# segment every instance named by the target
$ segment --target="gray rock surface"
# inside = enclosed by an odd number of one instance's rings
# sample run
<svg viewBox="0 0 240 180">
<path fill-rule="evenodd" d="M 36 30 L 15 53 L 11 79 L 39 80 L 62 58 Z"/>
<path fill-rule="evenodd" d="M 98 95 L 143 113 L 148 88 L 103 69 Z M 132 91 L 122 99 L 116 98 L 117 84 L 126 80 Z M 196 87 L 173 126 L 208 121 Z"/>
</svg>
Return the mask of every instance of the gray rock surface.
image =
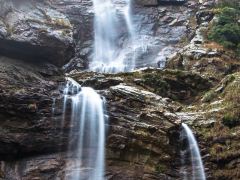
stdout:
<svg viewBox="0 0 240 180">
<path fill-rule="evenodd" d="M 73 35 L 73 29 L 71 24 L 68 19 L 64 14 L 59 12 L 45 4 L 44 1 L 10 0 L 8 1 L 1 1 L 0 20 L 0 54 L 7 56 L 15 57 L 19 58 L 26 59 L 37 62 L 38 61 L 47 61 L 58 66 L 64 65 L 72 57 L 74 52 Z"/>
</svg>

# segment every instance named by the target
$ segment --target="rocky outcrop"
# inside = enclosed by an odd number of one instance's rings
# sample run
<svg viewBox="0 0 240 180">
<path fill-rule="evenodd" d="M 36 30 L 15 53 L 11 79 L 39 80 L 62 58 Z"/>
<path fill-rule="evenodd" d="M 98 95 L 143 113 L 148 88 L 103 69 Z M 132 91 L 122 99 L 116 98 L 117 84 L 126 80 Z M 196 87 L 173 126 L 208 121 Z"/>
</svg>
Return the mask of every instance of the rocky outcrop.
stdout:
<svg viewBox="0 0 240 180">
<path fill-rule="evenodd" d="M 61 87 L 58 91 L 56 84 L 64 81 L 51 75 L 52 69 L 48 73 L 35 70 L 26 72 L 22 71 L 22 67 L 37 67 L 19 61 L 1 57 L 1 67 L 6 67 L 3 80 L 1 92 L 1 104 L 0 108 L 2 121 L 0 125 L 2 129 L 0 136 L 0 142 L 1 146 L 0 155 L 1 160 L 6 160 L 2 164 L 3 177 L 7 179 L 14 179 L 21 178 L 25 179 L 46 178 L 61 178 L 73 171 L 74 167 L 72 162 L 77 160 L 68 153 L 57 153 L 60 151 L 65 151 L 70 137 L 72 143 L 76 141 L 75 134 L 69 137 L 68 131 L 76 126 L 71 127 L 70 104 L 67 105 L 68 112 L 65 116 L 65 120 L 63 123 Z M 118 78 L 113 75 L 112 79 L 108 77 L 100 83 L 101 91 L 99 91 L 107 100 L 108 121 L 106 124 L 108 131 L 107 146 L 106 150 L 107 154 L 107 166 L 106 175 L 107 179 L 127 179 L 131 178 L 144 179 L 175 178 L 179 177 L 177 170 L 179 165 L 178 160 L 172 160 L 179 155 L 173 140 L 178 137 L 178 127 L 180 122 L 177 116 L 172 112 L 180 107 L 176 104 L 172 103 L 170 99 L 159 96 L 153 93 L 140 88 L 122 84 L 125 79 Z M 76 74 L 75 79 L 81 79 L 82 84 L 87 84 L 88 79 L 80 74 Z M 7 68 L 9 62 L 16 70 L 12 73 L 11 68 Z M 8 83 L 17 75 L 13 73 L 17 72 L 18 79 L 9 84 Z M 54 102 L 52 97 L 56 97 Z M 52 108 L 54 104 L 54 113 Z"/>
<path fill-rule="evenodd" d="M 182 112 L 177 113 L 181 120 L 189 124 L 193 127 L 195 132 L 197 133 L 198 141 L 202 150 L 202 155 L 208 179 L 239 179 L 239 172 L 238 174 L 240 156 L 239 151 L 239 131 L 240 126 L 239 119 L 239 79 L 239 73 L 234 73 L 228 75 L 217 85 L 209 91 L 204 94 L 201 103 L 201 107 L 197 105 L 197 104 L 187 108 Z"/>
<path fill-rule="evenodd" d="M 187 101 L 185 100 L 191 101 L 191 97 L 192 98 L 196 97 L 200 93 L 210 88 L 211 84 L 208 80 L 195 73 L 190 73 L 186 71 L 172 70 L 164 70 L 149 68 L 144 69 L 136 71 L 132 73 L 122 73 L 115 75 L 99 74 L 90 72 L 88 73 L 78 73 L 71 75 L 76 79 L 85 86 L 86 85 L 100 90 L 104 88 L 109 88 L 111 83 L 117 85 L 123 82 L 127 83 L 127 84 L 139 87 L 155 93 L 163 97 L 170 98 L 177 101 Z M 87 79 L 83 81 L 82 77 Z"/>
<path fill-rule="evenodd" d="M 173 107 L 167 98 L 165 99 L 150 92 L 141 90 L 130 86 L 122 85 L 118 85 L 110 88 L 109 92 L 103 93 L 107 99 L 109 114 L 109 133 L 107 147 L 107 172 L 109 179 L 147 179 L 176 178 L 178 177 L 177 171 L 178 161 L 171 161 L 171 157 L 177 157 L 177 152 L 172 141 L 174 138 L 178 136 L 177 131 L 178 118 L 171 112 Z"/>
<path fill-rule="evenodd" d="M 95 87 L 101 95 L 106 97 L 108 117 L 106 124 L 108 130 L 106 154 L 106 179 L 181 179 L 179 145 L 179 123 L 183 121 L 191 125 L 198 137 L 208 178 L 213 179 L 220 176 L 229 177 L 228 172 L 234 172 L 231 177 L 237 177 L 236 162 L 238 154 L 236 141 L 238 133 L 238 127 L 229 129 L 224 124 L 219 127 L 217 119 L 221 112 L 225 112 L 220 108 L 224 103 L 219 99 L 214 102 L 214 98 L 210 100 L 210 107 L 208 103 L 201 106 L 192 104 L 192 106 L 177 103 L 170 99 L 160 91 L 156 91 L 156 87 L 161 88 L 161 84 L 167 85 L 169 93 L 180 92 L 188 87 L 190 95 L 186 97 L 202 96 L 203 91 L 211 87 L 207 80 L 196 74 L 182 71 L 148 69 L 129 73 L 122 73 L 113 75 L 88 72 L 77 73 L 70 75 L 82 85 Z M 70 138 L 72 143 L 76 141 L 75 134 L 69 137 L 68 132 L 75 126 L 70 126 L 70 113 L 65 115 L 66 121 L 62 122 L 62 105 L 61 86 L 58 90 L 58 85 L 65 82 L 58 74 L 58 79 L 54 75 L 60 72 L 52 66 L 46 66 L 42 69 L 33 64 L 26 63 L 3 57 L 0 62 L 4 70 L 1 71 L 1 96 L 1 121 L 0 126 L 2 130 L 0 135 L 1 151 L 1 172 L 0 176 L 4 179 L 49 179 L 68 177 L 76 168 L 74 162 L 78 160 L 73 154 L 65 152 Z M 214 88 L 214 92 L 219 93 L 226 98 L 238 99 L 233 94 L 237 95 L 238 74 L 234 74 L 235 79 L 230 77 L 222 82 L 222 85 Z M 191 93 L 191 85 L 196 93 Z M 68 103 L 68 113 L 72 107 Z M 224 149 L 230 146 L 225 155 Z M 215 134 L 216 128 L 221 135 Z M 229 131 L 235 132 L 229 137 Z M 184 97 L 183 93 L 176 96 Z M 178 84 L 182 86 L 175 86 L 170 84 Z M 32 70 L 25 71 L 28 67 Z M 233 89 L 234 93 L 228 90 Z M 226 143 L 230 138 L 231 142 Z M 83 167 L 82 171 L 87 170 Z"/>
<path fill-rule="evenodd" d="M 175 102 L 162 93 L 164 89 L 156 91 L 156 87 L 161 88 L 162 83 L 170 87 L 169 94 L 174 94 L 188 88 L 189 97 L 202 96 L 203 92 L 211 87 L 207 80 L 198 75 L 183 71 L 147 69 L 130 73 L 122 73 L 113 75 L 88 72 L 77 73 L 70 75 L 82 85 L 91 86 L 97 89 L 100 94 L 106 98 L 108 117 L 106 124 L 108 130 L 106 154 L 106 179 L 181 179 L 180 160 L 179 123 L 183 121 L 191 125 L 199 141 L 208 178 L 213 179 L 220 177 L 237 177 L 238 142 L 238 126 L 234 125 L 226 126 L 226 118 L 223 122 L 218 121 L 219 117 L 230 111 L 221 109 L 231 98 L 237 101 L 239 77 L 238 73 L 228 77 L 219 85 L 213 88 L 214 93 L 221 93 L 199 106 L 193 103 L 191 107 L 184 103 L 180 104 Z M 2 130 L 0 136 L 1 152 L 0 150 L 1 166 L 0 176 L 4 179 L 49 179 L 68 177 L 74 170 L 80 168 L 75 166 L 77 159 L 73 154 L 65 152 L 70 138 L 72 143 L 76 142 L 75 133 L 69 138 L 68 131 L 75 127 L 70 125 L 70 114 L 66 114 L 66 121 L 62 122 L 62 100 L 61 89 L 57 86 L 64 83 L 61 74 L 54 66 L 45 65 L 43 69 L 33 64 L 26 63 L 4 57 L 1 57 L 1 64 L 1 103 L 0 107 L 1 121 L 0 126 Z M 196 93 L 191 93 L 191 85 Z M 176 96 L 184 97 L 184 92 Z M 72 107 L 68 103 L 68 113 Z M 84 166 L 80 171 L 87 171 Z M 179 102 L 188 102 L 184 99 Z M 196 98 L 195 102 L 202 98 Z M 229 109 L 234 109 L 232 105 Z M 59 73 L 58 77 L 54 76 Z"/>
<path fill-rule="evenodd" d="M 1 76 L 0 93 L 0 97 L 1 103 L 0 107 L 1 127 L 3 128 L 0 134 L 0 145 L 1 143 L 0 155 L 1 159 L 8 158 L 15 158 L 18 156 L 24 156 L 27 154 L 32 154 L 38 152 L 48 152 L 52 149 L 56 149 L 56 140 L 53 135 L 55 131 L 53 131 L 49 134 L 47 133 L 51 128 L 56 129 L 51 118 L 52 93 L 58 88 L 58 82 L 64 81 L 63 74 L 55 66 L 47 64 L 35 64 L 27 63 L 23 61 L 4 57 L 0 57 L 0 72 Z"/>
<path fill-rule="evenodd" d="M 239 68 L 239 58 L 232 52 L 215 43 L 208 41 L 206 37 L 208 26 L 211 25 L 213 16 L 214 16 L 213 11 L 207 8 L 211 7 L 215 2 L 204 2 L 201 7 L 201 10 L 197 13 L 196 18 L 199 27 L 197 28 L 194 36 L 189 44 L 171 58 L 167 64 L 168 68 L 185 70 L 197 73 L 212 81 L 216 85 L 208 91 L 202 94 L 200 98 L 194 102 L 191 106 L 187 106 L 183 107 L 181 112 L 176 113 L 182 121 L 189 124 L 193 128 L 199 143 L 207 176 L 207 179 L 239 179 L 239 174 L 237 170 L 239 167 L 239 145 L 235 142 L 239 141 L 239 99 L 237 94 L 239 94 Z"/>
<path fill-rule="evenodd" d="M 214 15 L 213 10 L 208 10 L 209 6 L 211 7 L 214 3 L 212 1 L 211 6 L 204 4 L 200 7 L 201 10 L 196 13 L 196 22 L 198 26 L 196 29 L 195 33 L 190 42 L 179 51 L 169 58 L 168 62 L 166 63 L 166 67 L 172 69 L 178 69 L 195 72 L 200 74 L 210 79 L 214 82 L 217 82 L 227 74 L 232 73 L 239 71 L 240 65 L 235 54 L 230 51 L 225 49 L 221 46 L 213 42 L 209 42 L 206 37 L 208 29 L 208 26 L 212 24 L 214 20 Z"/>
<path fill-rule="evenodd" d="M 171 99 L 157 95 L 154 88 L 159 82 L 154 80 L 154 77 L 162 77 L 162 81 L 170 85 L 171 91 L 175 91 L 171 85 L 172 80 L 176 82 L 182 79 L 182 83 L 193 83 L 196 79 L 196 77 L 184 72 L 165 71 L 150 69 L 135 72 L 111 75 L 107 74 L 103 75 L 89 72 L 78 73 L 70 75 L 76 80 L 84 86 L 93 86 L 98 89 L 100 94 L 106 98 L 108 117 L 106 124 L 108 130 L 106 155 L 106 179 L 176 179 L 180 177 L 179 170 L 180 162 L 178 148 L 175 142 L 179 135 L 179 130 L 180 116 L 176 116 L 175 112 L 181 109 L 178 103 L 174 103 Z M 2 120 L 0 125 L 2 129 L 0 136 L 0 142 L 1 146 L 0 155 L 2 162 L 2 168 L 3 176 L 7 179 L 17 179 L 17 177 L 25 179 L 46 178 L 61 178 L 72 173 L 75 168 L 73 162 L 78 160 L 70 153 L 66 154 L 66 149 L 70 142 L 74 144 L 76 140 L 77 134 L 73 133 L 69 138 L 69 131 L 74 129 L 75 125 L 70 126 L 71 114 L 70 115 L 71 106 L 68 102 L 64 121 L 62 121 L 63 117 L 63 98 L 61 94 L 61 88 L 57 84 L 64 84 L 61 74 L 54 66 L 45 67 L 44 70 L 34 64 L 27 63 L 3 57 L 1 59 L 1 66 L 5 69 L 2 74 L 1 100 L 1 104 L 0 108 Z M 198 81 L 198 87 L 201 83 L 205 86 L 205 80 Z M 30 71 L 23 71 L 29 67 L 33 69 Z M 199 92 L 203 91 L 200 87 Z M 142 77 L 143 81 L 139 81 Z"/>
<path fill-rule="evenodd" d="M 8 1 L 1 1 L 0 18 L 0 53 L 6 56 L 30 60 L 35 62 L 40 61 L 47 61 L 58 66 L 61 66 L 68 62 L 73 55 L 74 51 L 73 36 L 73 28 L 67 17 L 65 15 L 46 5 L 45 5 L 43 1 L 23 1 L 12 0 Z"/>
</svg>

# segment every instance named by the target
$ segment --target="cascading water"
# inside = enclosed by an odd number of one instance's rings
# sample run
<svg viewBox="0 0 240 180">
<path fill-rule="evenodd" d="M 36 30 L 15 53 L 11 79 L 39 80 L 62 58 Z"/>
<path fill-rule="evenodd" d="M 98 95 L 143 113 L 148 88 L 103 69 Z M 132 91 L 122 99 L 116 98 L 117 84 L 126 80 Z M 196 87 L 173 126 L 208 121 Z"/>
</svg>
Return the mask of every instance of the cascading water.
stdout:
<svg viewBox="0 0 240 180">
<path fill-rule="evenodd" d="M 135 34 L 134 27 L 132 22 L 131 13 L 131 0 L 124 0 L 124 5 L 119 10 L 115 7 L 111 0 L 93 0 L 94 10 L 95 15 L 94 22 L 94 52 L 93 59 L 89 66 L 90 70 L 108 73 L 111 73 L 123 71 L 130 70 L 134 68 L 134 55 L 127 57 L 127 51 L 123 50 L 122 45 L 119 41 L 121 32 L 119 32 L 123 25 L 120 19 L 123 18 L 124 23 L 128 32 L 128 39 L 127 44 L 123 45 L 128 49 L 133 49 L 132 43 L 134 40 Z"/>
<path fill-rule="evenodd" d="M 131 0 L 125 0 L 126 4 L 123 10 L 124 17 L 125 19 L 129 34 L 130 34 L 130 38 L 133 40 L 134 39 L 136 35 L 135 34 L 135 30 L 133 25 L 132 16 L 132 7 L 131 9 L 132 5 Z"/>
<path fill-rule="evenodd" d="M 187 146 L 188 144 L 187 150 L 181 152 L 182 166 L 185 166 L 186 164 L 185 158 L 186 160 L 187 158 L 188 150 L 191 157 L 191 168 L 192 172 L 190 175 L 186 169 L 182 168 L 182 171 L 184 178 L 182 179 L 187 180 L 206 180 L 206 178 L 204 168 L 201 157 L 198 145 L 196 140 L 191 130 L 186 124 L 182 123 L 183 130 L 181 135 L 182 137 L 182 139 L 187 139 Z"/>
<path fill-rule="evenodd" d="M 75 149 L 73 154 L 71 155 L 76 161 L 75 165 L 76 169 L 71 169 L 72 173 L 66 177 L 66 179 L 75 180 L 104 180 L 104 159 L 105 137 L 105 126 L 104 107 L 104 103 L 100 96 L 91 88 L 87 87 L 81 87 L 77 82 L 70 78 L 67 78 L 68 81 L 64 90 L 64 108 L 68 107 L 67 106 L 67 101 L 70 100 L 72 113 L 71 114 L 71 129 L 69 137 L 75 137 L 77 142 L 75 143 L 73 148 L 70 142 L 69 149 Z M 63 111 L 66 112 L 66 109 Z M 69 141 L 71 142 L 71 139 Z"/>
</svg>

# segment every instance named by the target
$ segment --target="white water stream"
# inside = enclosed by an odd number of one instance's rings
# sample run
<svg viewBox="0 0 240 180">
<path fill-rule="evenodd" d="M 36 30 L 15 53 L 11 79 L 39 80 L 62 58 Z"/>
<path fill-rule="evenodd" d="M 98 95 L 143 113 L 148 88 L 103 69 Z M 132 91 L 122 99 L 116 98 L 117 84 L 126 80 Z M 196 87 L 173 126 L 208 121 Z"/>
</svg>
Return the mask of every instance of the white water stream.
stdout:
<svg viewBox="0 0 240 180">
<path fill-rule="evenodd" d="M 93 59 L 89 66 L 90 70 L 100 72 L 108 73 L 112 73 L 133 70 L 135 65 L 134 50 L 133 44 L 135 37 L 135 32 L 132 20 L 131 11 L 131 0 L 124 0 L 122 7 L 118 8 L 113 4 L 112 0 L 93 0 L 94 10 L 95 15 L 94 18 L 94 52 Z M 120 32 L 121 26 L 126 26 L 128 37 L 127 43 L 124 44 L 124 48 L 122 47 L 123 45 L 119 43 L 120 39 Z M 131 56 L 129 56 L 129 51 L 131 48 Z M 120 20 L 123 19 L 124 23 Z"/>
<path fill-rule="evenodd" d="M 192 171 L 190 175 L 189 176 L 189 172 L 186 170 L 185 169 L 183 173 L 184 175 L 184 180 L 206 180 L 205 172 L 199 149 L 197 142 L 191 130 L 186 124 L 182 123 L 182 125 L 184 132 L 183 132 L 187 139 L 191 157 L 191 164 L 192 168 L 191 169 Z M 182 154 L 182 161 L 183 163 L 185 158 L 186 158 L 184 154 Z"/>
<path fill-rule="evenodd" d="M 75 167 L 77 167 L 69 178 L 68 176 L 67 179 L 74 180 L 104 180 L 104 166 L 105 155 L 104 151 L 105 147 L 105 128 L 104 107 L 104 103 L 99 94 L 91 88 L 87 87 L 81 87 L 77 82 L 70 78 L 67 78 L 68 81 L 64 90 L 64 108 L 63 112 L 66 112 L 67 103 L 69 99 L 71 102 L 71 124 L 72 129 L 70 133 L 69 137 L 73 137 L 77 135 L 77 141 L 75 145 L 75 149 L 73 156 L 75 157 L 76 161 Z M 72 126 L 77 124 L 77 128 Z"/>
</svg>

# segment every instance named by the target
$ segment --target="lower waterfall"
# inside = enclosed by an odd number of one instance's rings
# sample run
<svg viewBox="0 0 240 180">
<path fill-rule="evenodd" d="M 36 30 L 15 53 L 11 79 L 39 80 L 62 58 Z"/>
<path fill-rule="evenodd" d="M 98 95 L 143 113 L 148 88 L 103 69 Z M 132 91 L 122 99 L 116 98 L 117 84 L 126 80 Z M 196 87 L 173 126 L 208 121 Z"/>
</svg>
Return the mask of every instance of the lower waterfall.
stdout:
<svg viewBox="0 0 240 180">
<path fill-rule="evenodd" d="M 187 150 L 181 152 L 181 157 L 183 169 L 182 167 L 182 173 L 184 177 L 183 179 L 186 180 L 206 180 L 205 172 L 199 149 L 197 142 L 191 130 L 186 124 L 182 123 L 183 130 L 181 136 L 182 134 L 182 139 L 187 139 Z M 183 167 L 186 166 L 186 161 L 184 160 L 188 159 L 187 154 L 191 154 L 190 155 L 191 158 L 189 163 L 191 164 L 191 172 L 190 172 Z"/>
<path fill-rule="evenodd" d="M 105 145 L 105 125 L 104 106 L 104 102 L 101 98 L 99 94 L 97 94 L 95 90 L 89 87 L 81 87 L 77 82 L 70 78 L 68 78 L 67 84 L 64 90 L 64 108 L 68 107 L 66 104 L 69 99 L 71 102 L 71 130 L 68 137 L 78 136 L 75 138 L 77 139 L 74 145 L 74 152 L 72 156 L 77 160 L 75 166 L 78 169 L 74 169 L 70 176 L 66 177 L 66 179 L 75 180 L 104 180 L 104 175 L 105 165 L 104 161 L 105 151 L 104 153 Z M 63 111 L 66 112 L 66 109 Z M 68 140 L 71 142 L 71 139 Z"/>
</svg>

